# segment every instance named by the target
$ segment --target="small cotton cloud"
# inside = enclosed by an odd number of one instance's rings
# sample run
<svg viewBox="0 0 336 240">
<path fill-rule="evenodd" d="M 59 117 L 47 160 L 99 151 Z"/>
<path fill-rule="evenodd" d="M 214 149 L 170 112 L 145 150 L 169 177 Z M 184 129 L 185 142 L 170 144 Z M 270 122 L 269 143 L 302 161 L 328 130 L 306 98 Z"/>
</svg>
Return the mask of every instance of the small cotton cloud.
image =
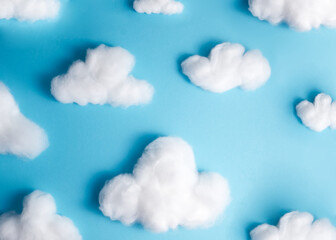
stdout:
<svg viewBox="0 0 336 240">
<path fill-rule="evenodd" d="M 188 76 L 192 83 L 206 90 L 218 93 L 222 93 L 236 87 L 239 87 L 245 90 L 253 90 L 263 85 L 269 78 L 271 74 L 271 69 L 269 63 L 259 50 L 254 50 L 245 52 L 245 48 L 239 44 L 223 43 L 214 47 L 211 51 L 209 57 L 204 57 L 197 55 L 191 56 L 182 63 L 182 70 L 184 74 Z"/>
<path fill-rule="evenodd" d="M 336 27 L 336 1 L 332 0 L 275 0 L 249 0 L 249 9 L 253 15 L 257 17 L 261 20 L 266 20 L 275 25 L 284 22 L 288 24 L 291 27 L 299 31 L 309 31 L 313 28 L 318 28 L 322 25 L 329 27 Z"/>
<path fill-rule="evenodd" d="M 48 147 L 48 138 L 44 130 L 21 114 L 19 109 L 13 97 L 7 87 L 0 81 L 0 149 L 0 154 L 13 154 L 22 157 L 26 157 L 32 159 L 36 157 L 43 151 Z"/>
<path fill-rule="evenodd" d="M 33 22 L 38 20 L 42 20 L 55 18 L 58 14 L 60 8 L 60 4 L 59 0 L 0 0 L 0 19 L 13 19 L 11 18 L 17 19 L 21 21 L 29 21 Z"/>
<path fill-rule="evenodd" d="M 63 103 L 76 103 L 80 105 L 86 105 L 89 103 L 102 105 L 107 104 L 114 106 L 120 106 L 127 107 L 133 105 L 145 104 L 150 102 L 154 93 L 154 89 L 150 84 L 143 80 L 139 80 L 129 75 L 135 64 L 135 59 L 128 51 L 120 47 L 109 47 L 101 45 L 95 49 L 88 49 L 85 62 L 79 60 L 73 63 L 66 74 L 55 77 L 52 81 L 51 86 L 51 93 L 57 100 Z"/>
<path fill-rule="evenodd" d="M 75 240 L 81 240 L 82 238 L 77 229 L 71 220 L 63 216 L 56 214 L 56 206 L 53 197 L 49 194 L 44 193 L 40 191 L 34 191 L 24 199 L 22 214 L 17 214 L 13 212 L 6 213 L 0 216 L 0 239 L 3 240 Z"/>
<path fill-rule="evenodd" d="M 154 13 L 159 14 L 166 14 L 168 15 L 181 13 L 182 12 L 184 7 L 182 3 L 174 0 L 135 0 L 133 4 L 133 6 L 136 11 L 140 13 L 145 13 L 150 14 Z"/>
<path fill-rule="evenodd" d="M 216 173 L 208 173 L 206 172 L 198 173 L 196 168 L 193 150 L 186 142 L 179 138 L 169 137 L 163 137 L 157 139 L 147 146 L 143 154 L 136 164 L 132 174 L 121 174 L 106 183 L 99 196 L 100 209 L 104 215 L 109 217 L 113 220 L 118 220 L 127 225 L 137 222 L 142 224 L 146 228 L 154 232 L 163 232 L 176 228 L 180 225 L 188 228 L 205 227 L 210 226 L 222 213 L 230 201 L 230 196 L 228 183 L 223 177 Z"/>
<path fill-rule="evenodd" d="M 251 231 L 251 236 L 252 240 L 336 240 L 336 228 L 331 224 L 329 220 L 325 219 L 320 219 L 315 221 L 312 215 L 308 213 L 295 212 L 291 212 L 284 215 L 280 220 L 278 226 L 263 224 Z"/>
<path fill-rule="evenodd" d="M 303 124 L 309 128 L 315 131 L 320 132 L 324 130 L 329 127 L 335 130 L 336 126 L 336 103 L 332 102 L 332 98 L 328 95 L 321 93 L 315 97 L 314 104 L 306 100 L 303 101 L 296 106 L 297 115 L 301 119 Z"/>
</svg>

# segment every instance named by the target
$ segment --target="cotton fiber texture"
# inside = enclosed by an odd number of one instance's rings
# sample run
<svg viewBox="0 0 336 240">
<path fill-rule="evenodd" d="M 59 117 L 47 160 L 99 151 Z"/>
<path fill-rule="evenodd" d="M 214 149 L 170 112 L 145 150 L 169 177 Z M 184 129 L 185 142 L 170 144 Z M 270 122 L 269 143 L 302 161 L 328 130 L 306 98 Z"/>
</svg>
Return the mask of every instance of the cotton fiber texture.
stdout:
<svg viewBox="0 0 336 240">
<path fill-rule="evenodd" d="M 336 228 L 331 224 L 329 220 L 325 219 L 320 219 L 315 221 L 312 215 L 308 213 L 292 212 L 287 214 L 286 214 L 281 218 L 277 227 L 272 225 L 264 224 L 260 225 L 251 232 L 251 236 L 252 240 L 336 240 Z"/>
<path fill-rule="evenodd" d="M 60 8 L 60 4 L 59 0 L 0 0 L 0 19 L 13 19 L 11 18 L 17 19 L 21 21 L 29 21 L 33 22 L 39 20 L 50 19 L 55 18 L 58 14 Z"/>
<path fill-rule="evenodd" d="M 207 227 L 214 223 L 214 222 L 229 203 L 230 199 L 230 195 L 228 183 L 223 177 L 216 173 L 198 173 L 195 164 L 194 154 L 192 149 L 186 142 L 179 138 L 169 137 L 163 137 L 157 139 L 147 146 L 143 154 L 135 166 L 132 174 L 121 174 L 106 183 L 99 196 L 100 209 L 104 215 L 109 217 L 113 220 L 118 220 L 127 225 L 137 222 L 142 224 L 146 228 L 154 232 L 164 232 L 170 229 L 175 229 L 180 225 L 188 228 Z"/>
<path fill-rule="evenodd" d="M 168 15 L 181 13 L 182 12 L 184 7 L 182 3 L 174 0 L 135 0 L 133 4 L 133 6 L 136 11 L 140 13 L 145 13 L 150 14 L 154 13 L 159 14 L 159 13 Z"/>
<path fill-rule="evenodd" d="M 53 79 L 51 85 L 51 93 L 57 100 L 63 103 L 76 103 L 80 105 L 86 105 L 89 103 L 102 105 L 107 104 L 114 106 L 128 107 L 132 105 L 148 104 L 151 100 L 155 89 L 145 81 L 137 79 L 129 75 L 135 64 L 135 59 L 128 51 L 120 47 L 110 47 L 101 45 L 95 49 L 88 49 L 85 62 L 79 60 L 73 63 L 65 75 L 58 76 Z"/>
<path fill-rule="evenodd" d="M 0 81 L 0 154 L 13 154 L 22 157 L 26 157 L 32 159 L 36 157 L 49 146 L 48 138 L 44 130 L 21 114 L 19 108 L 16 103 L 13 97 L 6 86 Z"/>
<path fill-rule="evenodd" d="M 24 200 L 22 213 L 19 215 L 13 212 L 6 213 L 0 216 L 0 239 L 3 240 L 82 240 L 81 236 L 71 220 L 65 217 L 56 214 L 56 206 L 53 197 L 49 194 L 44 193 L 40 191 L 35 191 L 27 196 Z"/>
<path fill-rule="evenodd" d="M 299 31 L 309 31 L 313 28 L 318 28 L 322 25 L 329 27 L 336 27 L 336 0 L 249 0 L 249 9 L 253 15 L 257 17 L 261 20 L 266 20 L 275 25 L 284 22 L 288 24 L 291 27 Z"/>
<path fill-rule="evenodd" d="M 303 101 L 296 106 L 297 115 L 301 119 L 303 124 L 309 128 L 315 131 L 320 132 L 324 130 L 329 127 L 335 130 L 336 126 L 336 103 L 332 102 L 332 98 L 329 95 L 321 93 L 315 97 L 314 104 L 306 100 Z"/>
<path fill-rule="evenodd" d="M 269 78 L 271 74 L 271 69 L 269 63 L 259 50 L 254 50 L 245 52 L 245 48 L 241 44 L 222 43 L 213 48 L 208 58 L 197 55 L 191 56 L 182 63 L 182 69 L 184 74 L 188 76 L 192 83 L 206 90 L 218 93 L 222 93 L 236 87 L 240 87 L 245 90 L 253 90 L 263 85 Z"/>
</svg>

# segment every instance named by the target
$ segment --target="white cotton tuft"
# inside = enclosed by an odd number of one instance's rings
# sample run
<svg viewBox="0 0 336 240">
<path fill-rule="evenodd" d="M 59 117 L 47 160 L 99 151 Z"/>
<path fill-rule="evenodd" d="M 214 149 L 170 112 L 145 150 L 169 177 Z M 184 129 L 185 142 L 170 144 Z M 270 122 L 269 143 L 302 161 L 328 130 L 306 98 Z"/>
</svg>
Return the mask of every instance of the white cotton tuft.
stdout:
<svg viewBox="0 0 336 240">
<path fill-rule="evenodd" d="M 222 93 L 236 87 L 240 87 L 245 90 L 254 90 L 264 84 L 269 78 L 271 74 L 271 69 L 269 63 L 259 50 L 253 50 L 245 53 L 245 49 L 241 44 L 222 43 L 212 49 L 209 57 L 204 57 L 197 55 L 191 56 L 182 63 L 182 69 L 184 74 L 188 76 L 192 83 L 206 90 L 218 93 Z"/>
<path fill-rule="evenodd" d="M 146 228 L 154 232 L 163 232 L 176 228 L 180 225 L 189 228 L 204 227 L 211 226 L 224 210 L 230 201 L 230 194 L 228 182 L 221 176 L 215 173 L 198 173 L 196 168 L 193 150 L 186 142 L 179 138 L 169 137 L 163 137 L 157 139 L 147 146 L 143 154 L 134 168 L 133 174 L 123 174 L 116 177 L 106 183 L 99 196 L 100 209 L 104 215 L 109 217 L 113 220 L 118 220 L 127 225 L 137 222 L 142 224 Z"/>
<path fill-rule="evenodd" d="M 336 27 L 336 0 L 249 0 L 249 9 L 253 15 L 257 17 L 261 20 L 266 20 L 275 25 L 284 22 L 288 24 L 291 27 L 299 31 L 309 31 L 313 28 L 318 28 L 322 25 L 329 27 Z"/>
<path fill-rule="evenodd" d="M 3 240 L 74 240 L 81 240 L 82 238 L 77 229 L 71 220 L 65 217 L 56 214 L 56 206 L 53 197 L 49 194 L 44 193 L 40 191 L 35 191 L 24 198 L 23 208 L 23 212 L 19 215 L 13 212 L 6 213 L 0 216 L 0 239 Z"/>
<path fill-rule="evenodd" d="M 6 86 L 0 81 L 0 154 L 13 154 L 22 157 L 26 157 L 32 159 L 36 157 L 49 146 L 48 138 L 44 130 L 21 114 L 19 109 L 13 97 Z"/>
<path fill-rule="evenodd" d="M 300 103 L 296 106 L 297 116 L 301 119 L 303 124 L 309 128 L 315 131 L 320 132 L 324 130 L 329 127 L 335 130 L 336 126 L 336 102 L 332 102 L 331 96 L 321 93 L 315 97 L 314 104 L 306 100 Z"/>
<path fill-rule="evenodd" d="M 0 19 L 10 19 L 14 18 L 23 21 L 29 21 L 33 22 L 38 20 L 42 20 L 55 18 L 58 14 L 60 8 L 60 4 L 59 0 L 0 0 Z"/>
<path fill-rule="evenodd" d="M 136 11 L 140 13 L 153 14 L 151 13 L 160 14 L 164 14 L 168 15 L 182 13 L 184 7 L 182 3 L 174 0 L 134 0 L 133 6 Z"/>
<path fill-rule="evenodd" d="M 119 106 L 128 107 L 132 105 L 136 105 L 145 104 L 150 102 L 154 93 L 154 89 L 150 84 L 143 80 L 139 80 L 129 75 L 135 64 L 135 59 L 128 51 L 120 47 L 109 47 L 101 45 L 95 49 L 88 49 L 85 62 L 81 61 L 74 62 L 70 67 L 67 74 L 55 77 L 52 81 L 51 86 L 51 93 L 57 100 L 63 103 L 76 103 L 80 105 L 86 105 L 89 103 L 102 105 L 107 104 L 114 106 Z"/>
<path fill-rule="evenodd" d="M 320 219 L 315 221 L 312 215 L 308 213 L 295 212 L 291 212 L 286 214 L 281 218 L 277 227 L 267 224 L 263 224 L 254 229 L 250 233 L 252 240 L 336 240 L 336 228 L 331 224 L 329 220 L 325 219 Z"/>
</svg>

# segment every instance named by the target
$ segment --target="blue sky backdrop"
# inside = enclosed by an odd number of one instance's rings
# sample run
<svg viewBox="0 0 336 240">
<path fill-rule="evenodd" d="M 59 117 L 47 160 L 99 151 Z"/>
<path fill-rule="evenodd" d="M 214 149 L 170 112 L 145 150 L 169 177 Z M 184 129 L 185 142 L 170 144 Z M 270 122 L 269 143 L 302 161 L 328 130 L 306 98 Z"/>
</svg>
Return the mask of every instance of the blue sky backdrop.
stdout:
<svg viewBox="0 0 336 240">
<path fill-rule="evenodd" d="M 63 0 L 59 18 L 51 21 L 41 21 L 33 24 L 9 20 L 0 20 L 0 78 L 10 89 L 20 107 L 22 113 L 45 129 L 49 137 L 50 147 L 36 159 L 28 162 L 13 156 L 0 155 L 0 213 L 12 210 L 20 211 L 23 197 L 33 190 L 38 189 L 52 194 L 56 201 L 59 213 L 72 219 L 85 239 L 110 240 L 138 239 L 191 240 L 249 240 L 249 230 L 264 222 L 275 224 L 284 213 L 293 210 L 308 211 L 318 218 L 327 217 L 336 225 L 336 131 L 328 130 L 321 133 L 316 133 L 304 127 L 295 115 L 295 105 L 303 99 L 313 100 L 317 93 L 324 92 L 336 99 L 336 30 L 323 28 L 304 33 L 295 32 L 285 25 L 273 26 L 267 22 L 260 21 L 248 12 L 247 0 L 181 0 L 185 6 L 184 14 L 171 16 L 139 14 L 132 10 L 132 0 Z M 130 172 L 145 146 L 159 136 L 179 136 L 193 146 L 198 170 L 216 171 L 229 180 L 232 194 L 232 202 L 221 219 L 211 228 L 194 230 L 180 229 L 159 235 L 151 233 L 138 226 L 127 227 L 118 222 L 112 222 L 98 210 L 98 194 L 105 181 L 121 173 Z M 146 80 L 156 88 L 152 104 L 126 109 L 91 105 L 83 107 L 74 104 L 65 105 L 58 102 L 50 95 L 50 82 L 53 77 L 66 72 L 72 61 L 85 58 L 86 48 L 93 48 L 102 43 L 125 48 L 136 57 L 136 65 L 132 73 L 137 78 Z M 221 94 L 206 92 L 191 84 L 181 72 L 180 63 L 193 54 L 207 55 L 215 45 L 225 41 L 240 43 L 248 49 L 260 49 L 272 66 L 272 78 L 262 87 L 253 92 L 247 92 L 237 89 Z"/>
</svg>

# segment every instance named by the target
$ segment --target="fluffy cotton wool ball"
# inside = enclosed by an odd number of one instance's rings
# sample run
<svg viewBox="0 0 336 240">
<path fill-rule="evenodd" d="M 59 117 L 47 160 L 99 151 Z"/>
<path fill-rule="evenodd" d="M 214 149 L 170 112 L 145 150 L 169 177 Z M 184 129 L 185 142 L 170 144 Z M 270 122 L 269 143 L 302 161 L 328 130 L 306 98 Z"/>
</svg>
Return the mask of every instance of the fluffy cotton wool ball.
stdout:
<svg viewBox="0 0 336 240">
<path fill-rule="evenodd" d="M 303 101 L 296 106 L 297 115 L 302 121 L 302 123 L 312 130 L 319 132 L 324 130 L 329 127 L 335 130 L 336 126 L 336 103 L 332 101 L 331 96 L 321 93 L 315 97 L 314 104 L 306 100 Z"/>
<path fill-rule="evenodd" d="M 184 74 L 188 76 L 192 83 L 206 90 L 218 93 L 222 93 L 238 86 L 246 90 L 253 90 L 264 84 L 269 78 L 271 73 L 271 69 L 267 59 L 263 56 L 259 50 L 253 50 L 245 53 L 245 49 L 241 44 L 222 43 L 213 48 L 208 58 L 197 55 L 191 56 L 182 63 L 182 69 Z"/>
<path fill-rule="evenodd" d="M 0 154 L 13 154 L 22 157 L 27 157 L 32 159 L 36 157 L 43 151 L 48 147 L 48 138 L 44 131 L 44 130 L 21 114 L 19 109 L 13 97 L 6 86 L 0 81 Z"/>
<path fill-rule="evenodd" d="M 154 92 L 154 88 L 145 81 L 136 79 L 129 75 L 135 64 L 135 59 L 128 51 L 120 47 L 109 47 L 101 45 L 95 49 L 88 49 L 85 62 L 81 61 L 77 61 L 72 64 L 65 75 L 58 76 L 53 79 L 51 85 L 51 93 L 57 100 L 63 103 L 76 103 L 80 105 L 85 105 L 89 103 L 96 104 L 109 104 L 113 106 L 120 106 L 127 107 L 133 105 L 145 104 L 150 102 Z"/>
<path fill-rule="evenodd" d="M 278 24 L 282 22 L 286 22 L 289 26 L 299 31 L 308 31 L 314 28 L 318 28 L 322 25 L 329 27 L 336 27 L 336 0 L 267 0 L 249 0 L 249 9 L 253 15 L 257 17 L 261 20 L 266 20 L 273 24 Z"/>
<path fill-rule="evenodd" d="M 135 167 L 132 174 L 122 174 L 107 182 L 101 191 L 99 197 L 100 208 L 104 215 L 109 217 L 113 220 L 118 220 L 127 225 L 137 222 L 142 224 L 146 228 L 155 232 L 163 232 L 176 228 L 180 225 L 188 228 L 205 227 L 210 226 L 224 210 L 230 201 L 230 195 L 228 183 L 223 177 L 216 173 L 198 173 L 195 164 L 194 154 L 192 149 L 186 142 L 179 138 L 169 137 L 163 137 L 157 139 L 147 146 L 144 152 Z"/>
<path fill-rule="evenodd" d="M 59 0 L 0 0 L 0 19 L 9 19 L 13 18 L 17 19 L 21 21 L 30 21 L 34 22 L 34 21 L 54 18 L 57 16 L 60 8 L 60 4 Z"/>
<path fill-rule="evenodd" d="M 158 14 L 160 13 L 169 15 L 173 14 L 177 14 L 182 12 L 184 7 L 182 3 L 174 0 L 135 0 L 133 4 L 134 9 L 138 12 L 141 13 L 145 13 L 149 14 L 154 13 Z"/>
<path fill-rule="evenodd" d="M 65 217 L 56 214 L 56 206 L 53 197 L 49 194 L 44 193 L 40 191 L 35 191 L 27 196 L 24 200 L 22 213 L 19 215 L 12 212 L 6 213 L 0 216 L 0 239 L 3 240 L 80 240 L 82 239 L 77 229 L 71 220 Z"/>
<path fill-rule="evenodd" d="M 277 227 L 267 224 L 263 224 L 251 231 L 251 236 L 252 240 L 336 240 L 336 228 L 331 224 L 329 220 L 325 219 L 320 219 L 315 221 L 312 215 L 308 213 L 295 212 L 291 212 L 286 214 L 281 218 Z"/>
</svg>

